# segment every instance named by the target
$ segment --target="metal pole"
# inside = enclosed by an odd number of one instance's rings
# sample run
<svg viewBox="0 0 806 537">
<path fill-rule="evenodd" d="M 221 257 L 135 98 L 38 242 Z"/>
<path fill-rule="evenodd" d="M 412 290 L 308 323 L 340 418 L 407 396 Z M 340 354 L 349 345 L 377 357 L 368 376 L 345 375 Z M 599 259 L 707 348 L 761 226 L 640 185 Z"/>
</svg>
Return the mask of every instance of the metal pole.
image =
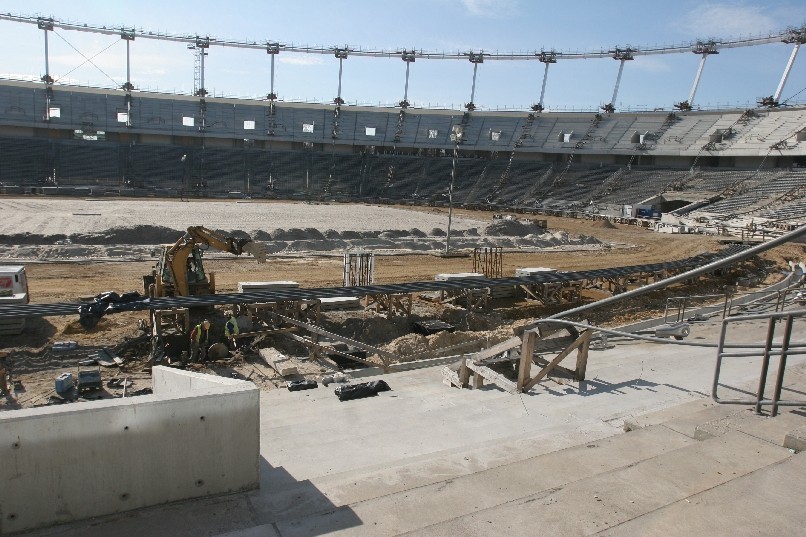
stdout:
<svg viewBox="0 0 806 537">
<path fill-rule="evenodd" d="M 788 62 L 784 72 L 774 95 L 773 98 L 774 101 L 778 101 L 781 95 L 795 60 L 800 47 L 800 43 L 796 43 Z"/>
<path fill-rule="evenodd" d="M 204 75 L 205 70 L 204 63 L 205 52 L 205 48 L 199 48 L 200 58 L 200 88 L 199 92 L 201 96 L 205 96 L 206 94 Z"/>
<path fill-rule="evenodd" d="M 472 86 L 470 102 L 471 104 L 474 103 L 474 99 L 476 83 L 476 79 L 478 64 L 477 62 L 474 62 L 474 68 Z"/>
<path fill-rule="evenodd" d="M 550 319 L 561 318 L 632 297 L 641 295 L 696 276 L 753 256 L 759 253 L 786 243 L 806 234 L 806 224 L 796 229 L 766 243 L 761 244 L 733 255 L 720 259 L 705 265 L 663 280 L 617 295 L 575 308 L 558 313 L 549 317 Z"/>
<path fill-rule="evenodd" d="M 770 353 L 772 348 L 774 335 L 775 331 L 776 319 L 769 318 L 767 336 L 764 350 L 762 358 L 762 363 L 757 392 L 757 399 L 755 407 L 755 413 L 760 414 L 765 391 L 770 359 Z"/>
<path fill-rule="evenodd" d="M 51 78 L 49 74 L 49 62 L 48 39 L 48 30 L 44 29 L 44 44 L 45 66 L 45 75 L 44 79 L 46 84 L 50 84 Z"/>
<path fill-rule="evenodd" d="M 343 58 L 339 57 L 339 65 L 338 86 L 337 97 L 340 102 L 341 100 L 342 78 L 343 66 Z"/>
<path fill-rule="evenodd" d="M 621 59 L 618 73 L 614 89 L 613 95 L 611 99 L 610 104 L 615 105 L 618 92 L 625 62 L 625 59 Z"/>
<path fill-rule="evenodd" d="M 456 164 L 458 153 L 458 145 L 454 147 L 452 163 L 451 180 L 449 188 L 449 210 L 445 253 L 450 254 L 450 242 L 452 222 L 452 211 L 453 209 L 452 196 L 456 171 Z"/>
<path fill-rule="evenodd" d="M 787 359 L 792 331 L 793 320 L 793 316 L 789 315 L 786 319 L 786 323 L 781 347 L 781 351 L 772 403 L 771 416 L 774 417 L 777 415 L 784 377 L 786 367 Z"/>
<path fill-rule="evenodd" d="M 130 69 L 130 40 L 126 39 L 126 85 L 127 93 L 131 89 Z"/>
<path fill-rule="evenodd" d="M 698 86 L 704 67 L 705 62 L 708 55 L 707 53 L 703 53 L 695 78 L 690 94 L 688 101 L 688 105 L 692 106 L 694 101 L 694 97 L 696 93 Z"/>
<path fill-rule="evenodd" d="M 407 95 L 409 83 L 409 74 L 410 64 L 411 62 L 407 60 L 406 63 L 406 74 L 405 79 L 404 96 L 403 100 L 407 102 Z"/>
<path fill-rule="evenodd" d="M 539 102 L 540 107 L 542 108 L 544 103 L 544 98 L 545 90 L 547 82 L 547 77 L 550 63 L 546 62 L 545 64 L 544 73 L 542 84 L 540 97 Z"/>
<path fill-rule="evenodd" d="M 275 69 L 275 54 L 271 54 L 270 69 L 270 94 L 274 96 Z"/>
</svg>

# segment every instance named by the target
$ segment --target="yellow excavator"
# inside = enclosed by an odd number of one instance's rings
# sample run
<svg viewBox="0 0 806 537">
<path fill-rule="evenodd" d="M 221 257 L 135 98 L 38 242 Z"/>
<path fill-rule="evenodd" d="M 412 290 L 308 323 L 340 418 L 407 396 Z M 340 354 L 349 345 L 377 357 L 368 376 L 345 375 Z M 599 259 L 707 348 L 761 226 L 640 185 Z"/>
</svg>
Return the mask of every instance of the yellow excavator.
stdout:
<svg viewBox="0 0 806 537">
<path fill-rule="evenodd" d="M 224 237 L 213 231 L 201 226 L 192 226 L 172 245 L 163 247 L 160 257 L 151 274 L 143 277 L 145 294 L 152 297 L 205 295 L 215 293 L 215 276 L 213 272 L 205 273 L 202 261 L 202 252 L 211 248 L 237 255 L 249 253 L 260 263 L 265 263 L 267 256 L 267 250 L 265 244 L 254 241 L 250 238 L 242 238 Z"/>
</svg>

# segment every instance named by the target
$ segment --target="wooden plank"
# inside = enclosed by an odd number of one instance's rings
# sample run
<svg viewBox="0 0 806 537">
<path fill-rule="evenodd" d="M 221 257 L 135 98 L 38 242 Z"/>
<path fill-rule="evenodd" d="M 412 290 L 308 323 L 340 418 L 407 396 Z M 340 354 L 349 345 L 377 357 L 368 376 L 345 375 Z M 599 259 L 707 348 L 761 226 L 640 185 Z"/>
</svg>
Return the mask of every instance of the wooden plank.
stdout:
<svg viewBox="0 0 806 537">
<path fill-rule="evenodd" d="M 477 364 L 481 363 L 483 360 L 494 357 L 520 345 L 521 345 L 521 337 L 517 336 L 514 336 L 493 346 L 473 354 L 470 359 Z"/>
<path fill-rule="evenodd" d="M 523 333 L 523 341 L 519 366 L 517 385 L 517 388 L 519 392 L 523 391 L 524 386 L 531 377 L 531 368 L 535 345 L 537 338 L 537 334 L 533 331 L 529 331 Z"/>
<path fill-rule="evenodd" d="M 516 383 L 510 380 L 503 375 L 483 365 L 474 364 L 471 359 L 467 359 L 466 362 L 467 367 L 475 373 L 474 377 L 478 377 L 479 376 L 495 384 L 510 393 L 514 394 L 519 393 L 517 387 Z M 474 378 L 474 387 L 476 387 L 476 379 Z"/>
<path fill-rule="evenodd" d="M 588 358 L 590 343 L 593 331 L 589 329 L 583 332 L 582 337 L 584 341 L 577 351 L 577 360 L 574 375 L 575 380 L 579 381 L 583 381 L 585 377 Z"/>
<path fill-rule="evenodd" d="M 288 357 L 280 353 L 276 349 L 270 348 L 264 348 L 259 350 L 259 353 L 262 359 L 276 371 L 280 376 L 285 376 L 298 374 L 298 370 Z"/>
<path fill-rule="evenodd" d="M 450 368 L 448 365 L 442 368 L 443 383 L 451 387 L 455 386 L 461 388 L 461 382 L 458 373 Z"/>
</svg>

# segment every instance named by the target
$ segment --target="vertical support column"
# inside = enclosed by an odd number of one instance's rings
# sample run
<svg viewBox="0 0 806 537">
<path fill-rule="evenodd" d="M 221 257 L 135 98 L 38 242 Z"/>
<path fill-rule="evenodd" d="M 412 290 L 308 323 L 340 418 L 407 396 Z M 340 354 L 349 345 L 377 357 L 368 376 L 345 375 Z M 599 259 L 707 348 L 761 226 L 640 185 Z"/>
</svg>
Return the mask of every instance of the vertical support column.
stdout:
<svg viewBox="0 0 806 537">
<path fill-rule="evenodd" d="M 407 98 L 408 92 L 409 82 L 410 64 L 415 61 L 416 58 L 415 51 L 408 51 L 404 50 L 401 56 L 402 60 L 406 63 L 406 71 L 405 78 L 404 93 L 403 100 L 399 103 L 402 108 L 406 108 L 410 105 Z"/>
<path fill-rule="evenodd" d="M 342 84 L 343 64 L 343 60 L 347 58 L 349 50 L 346 48 L 343 49 L 337 48 L 334 52 L 335 57 L 339 60 L 338 88 L 336 97 L 333 102 L 338 105 L 345 104 L 341 96 Z"/>
<path fill-rule="evenodd" d="M 472 84 L 470 101 L 464 107 L 469 111 L 475 110 L 475 103 L 474 103 L 476 83 L 477 71 L 478 65 L 484 61 L 483 53 L 479 53 L 469 52 L 469 60 L 474 66 Z"/>
<path fill-rule="evenodd" d="M 800 42 L 797 42 L 793 50 L 783 74 L 780 80 L 779 84 L 773 97 L 773 101 L 777 103 L 779 100 L 797 55 L 801 44 Z"/>
<path fill-rule="evenodd" d="M 49 55 L 48 32 L 53 30 L 54 27 L 52 19 L 46 19 L 40 18 L 37 22 L 39 29 L 43 30 L 44 34 L 44 48 L 45 74 L 40 78 L 45 84 L 46 90 L 45 95 L 46 101 L 45 105 L 44 120 L 49 122 L 50 118 L 50 110 L 53 79 L 50 75 L 49 68 Z"/>
<path fill-rule="evenodd" d="M 203 38 L 197 36 L 196 38 L 195 45 L 188 45 L 188 48 L 195 49 L 199 62 L 199 87 L 196 92 L 196 96 L 205 97 L 207 93 L 205 85 L 205 74 L 204 59 L 207 54 L 206 50 L 209 48 L 210 41 L 208 36 Z"/>
<path fill-rule="evenodd" d="M 704 67 L 705 62 L 707 58 L 707 54 L 702 54 L 698 69 L 696 74 L 694 82 L 689 95 L 688 102 L 691 105 L 693 105 L 694 98 L 699 84 Z"/>
<path fill-rule="evenodd" d="M 612 96 L 608 104 L 602 107 L 605 112 L 610 113 L 615 112 L 615 105 L 619 89 L 625 63 L 627 61 L 634 59 L 633 50 L 629 48 L 623 50 L 616 48 L 612 55 L 613 59 L 620 61 L 619 68 Z"/>
<path fill-rule="evenodd" d="M 619 68 L 616 80 L 612 97 L 610 102 L 614 107 L 617 97 L 619 88 L 624 66 L 625 61 L 623 58 L 620 62 Z"/>
<path fill-rule="evenodd" d="M 518 374 L 517 385 L 517 392 L 524 392 L 524 387 L 531 379 L 531 368 L 534 351 L 538 336 L 535 330 L 533 330 L 523 332 L 523 339 Z"/>
<path fill-rule="evenodd" d="M 539 61 L 545 65 L 541 89 L 540 98 L 538 104 L 533 106 L 532 110 L 539 112 L 544 111 L 544 99 L 549 67 L 552 64 L 557 62 L 557 53 L 553 50 L 549 52 L 542 51 L 537 55 Z"/>
<path fill-rule="evenodd" d="M 134 30 L 121 30 L 121 39 L 126 40 L 126 82 L 122 85 L 122 89 L 126 92 L 125 96 L 126 110 L 126 126 L 131 128 L 131 113 L 132 97 L 131 92 L 134 88 L 131 82 L 131 71 L 130 48 L 130 44 L 135 38 L 135 34 Z"/>
<path fill-rule="evenodd" d="M 279 52 L 279 43 L 267 43 L 267 52 L 270 56 L 270 92 L 267 97 L 269 101 L 273 101 L 277 99 L 277 96 L 274 90 L 275 80 L 275 57 Z"/>
<path fill-rule="evenodd" d="M 712 54 L 719 54 L 715 42 L 711 41 L 706 43 L 698 42 L 696 46 L 692 49 L 693 53 L 701 55 L 701 59 L 689 97 L 687 104 L 689 108 L 693 106 L 695 96 L 701 77 L 707 57 Z"/>
</svg>

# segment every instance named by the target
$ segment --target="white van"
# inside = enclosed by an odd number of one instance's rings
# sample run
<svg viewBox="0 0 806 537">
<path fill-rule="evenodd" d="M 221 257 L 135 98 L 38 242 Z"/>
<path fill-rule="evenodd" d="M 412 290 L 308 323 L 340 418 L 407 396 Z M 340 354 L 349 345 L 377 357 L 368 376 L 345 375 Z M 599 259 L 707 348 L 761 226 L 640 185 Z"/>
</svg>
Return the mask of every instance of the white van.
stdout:
<svg viewBox="0 0 806 537">
<path fill-rule="evenodd" d="M 28 284 L 24 266 L 6 266 L 0 265 L 0 306 L 15 304 L 26 304 L 30 302 L 29 297 Z M 0 336 L 5 335 L 14 335 L 19 334 L 23 331 L 25 324 L 25 318 L 4 317 L 0 317 Z"/>
</svg>

